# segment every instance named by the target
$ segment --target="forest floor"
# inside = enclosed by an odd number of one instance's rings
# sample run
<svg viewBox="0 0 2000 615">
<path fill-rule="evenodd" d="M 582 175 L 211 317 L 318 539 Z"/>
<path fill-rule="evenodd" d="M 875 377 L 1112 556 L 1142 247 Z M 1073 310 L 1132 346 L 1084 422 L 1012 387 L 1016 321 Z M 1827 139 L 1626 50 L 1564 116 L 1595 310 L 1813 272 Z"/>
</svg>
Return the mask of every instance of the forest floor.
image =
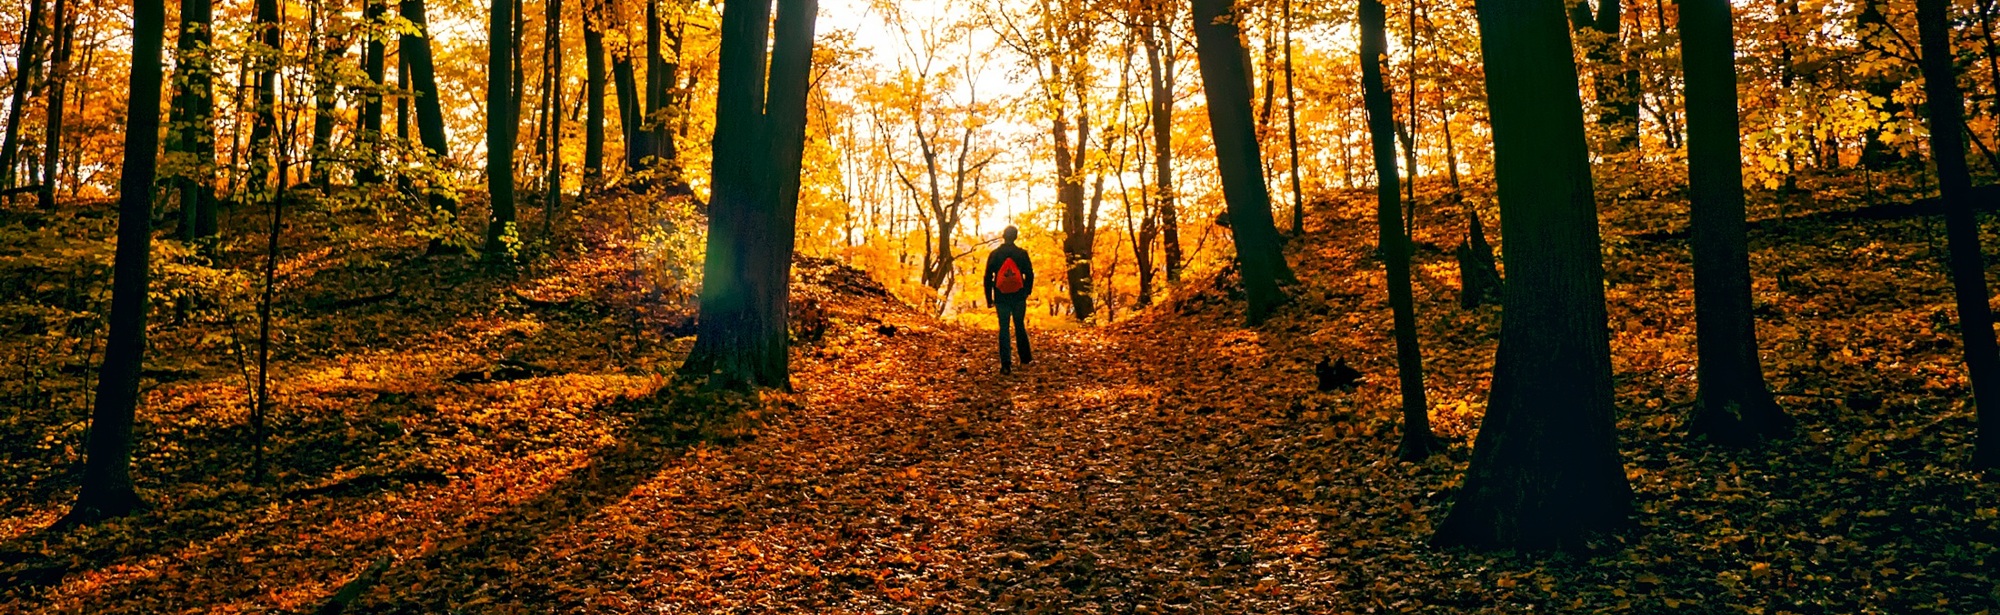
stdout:
<svg viewBox="0 0 2000 615">
<path fill-rule="evenodd" d="M 1829 196 L 1752 235 L 1766 370 L 1803 427 L 1799 437 L 1746 451 L 1685 438 L 1680 420 L 1694 396 L 1687 246 L 1671 237 L 1684 203 L 1628 201 L 1606 217 L 1607 272 L 1626 470 L 1636 492 L 1635 528 L 1580 554 L 1485 553 L 1425 546 L 1432 524 L 1446 512 L 1479 421 L 1500 311 L 1456 307 L 1456 271 L 1446 249 L 1464 228 L 1455 207 L 1427 207 L 1419 225 L 1418 285 L 1434 424 L 1452 450 L 1422 463 L 1397 462 L 1393 351 L 1366 195 L 1341 193 L 1312 212 L 1307 236 L 1287 250 L 1302 279 L 1293 303 L 1264 327 L 1243 328 L 1232 279 L 1211 273 L 1186 280 L 1158 308 L 1109 326 L 1035 332 L 1035 364 L 999 377 L 990 330 L 938 321 L 899 304 L 859 272 L 822 261 L 801 261 L 797 293 L 825 310 L 824 332 L 795 352 L 792 392 L 745 399 L 680 390 L 664 376 L 685 350 L 684 323 L 635 272 L 632 246 L 614 241 L 503 272 L 460 258 L 417 258 L 410 246 L 315 244 L 285 262 L 269 485 L 248 484 L 241 347 L 221 324 L 157 327 L 135 472 L 153 510 L 81 532 L 47 532 L 73 492 L 82 377 L 55 364 L 34 394 L 8 389 L 17 406 L 0 431 L 0 612 L 312 612 L 349 587 L 352 612 L 826 612 L 1380 613 L 1407 612 L 1981 613 L 1999 605 L 2000 488 L 1965 470 L 1973 426 L 1933 218 L 1866 220 L 1813 214 L 1853 210 L 1857 199 Z M 1318 391 L 1313 365 L 1345 358 L 1366 376 L 1354 390 Z"/>
</svg>

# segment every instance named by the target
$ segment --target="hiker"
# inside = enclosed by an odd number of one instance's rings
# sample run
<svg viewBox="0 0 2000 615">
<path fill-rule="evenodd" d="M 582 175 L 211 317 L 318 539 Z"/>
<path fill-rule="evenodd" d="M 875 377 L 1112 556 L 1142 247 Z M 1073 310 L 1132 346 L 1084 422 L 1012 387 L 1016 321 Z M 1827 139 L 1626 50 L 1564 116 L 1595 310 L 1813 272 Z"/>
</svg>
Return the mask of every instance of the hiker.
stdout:
<svg viewBox="0 0 2000 615">
<path fill-rule="evenodd" d="M 993 250 L 989 256 L 984 275 L 984 287 L 987 303 L 995 308 L 999 321 L 999 338 L 1000 370 L 1002 374 L 1011 374 L 1009 343 L 1010 324 L 1014 331 L 1014 339 L 1018 345 L 1021 364 L 1025 366 L 1031 362 L 1032 357 L 1025 325 L 1026 301 L 1032 290 L 1035 277 L 1028 253 L 1015 244 L 1020 231 L 1011 225 L 1003 229 L 1004 244 Z"/>
</svg>

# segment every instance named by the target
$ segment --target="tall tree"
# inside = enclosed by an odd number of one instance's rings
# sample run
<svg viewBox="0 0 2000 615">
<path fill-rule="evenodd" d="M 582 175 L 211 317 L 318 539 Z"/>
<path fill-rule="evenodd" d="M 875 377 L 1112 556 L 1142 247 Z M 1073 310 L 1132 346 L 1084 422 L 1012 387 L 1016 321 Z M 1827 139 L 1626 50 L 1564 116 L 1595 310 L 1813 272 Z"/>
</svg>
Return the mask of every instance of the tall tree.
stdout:
<svg viewBox="0 0 2000 615">
<path fill-rule="evenodd" d="M 54 208 L 59 166 L 63 153 L 62 142 L 65 123 L 66 87 L 72 76 L 70 57 L 75 37 L 76 23 L 75 13 L 70 8 L 71 0 L 56 0 L 52 23 L 56 30 L 50 74 L 50 89 L 45 127 L 42 178 L 37 199 L 41 207 Z"/>
<path fill-rule="evenodd" d="M 1422 460 L 1440 447 L 1429 426 L 1422 357 L 1416 328 L 1410 266 L 1413 246 L 1402 223 L 1397 167 L 1393 102 L 1386 88 L 1382 65 L 1386 58 L 1385 8 L 1379 0 L 1359 0 L 1357 14 L 1360 31 L 1359 50 L 1364 98 L 1377 178 L 1379 251 L 1385 266 L 1394 333 L 1398 354 L 1398 371 L 1404 418 L 1399 457 L 1408 461 Z"/>
<path fill-rule="evenodd" d="M 650 150 L 645 132 L 641 129 L 643 112 L 637 87 L 634 63 L 628 52 L 622 52 L 613 65 L 613 74 L 620 115 L 621 135 L 627 171 L 635 171 L 643 168 L 643 161 Z"/>
<path fill-rule="evenodd" d="M 42 24 L 45 4 L 44 0 L 32 0 L 27 17 L 23 22 L 21 43 L 17 48 L 14 79 L 4 138 L 0 138 L 0 189 L 13 188 L 20 145 L 21 126 L 30 93 L 36 86 L 35 79 L 40 67 L 43 32 Z"/>
<path fill-rule="evenodd" d="M 1249 63 L 1239 32 L 1240 15 L 1234 0 L 1193 0 L 1193 18 L 1199 68 L 1208 103 L 1208 114 L 1227 206 L 1229 226 L 1236 245 L 1239 269 L 1248 304 L 1246 316 L 1250 324 L 1260 323 L 1287 299 L 1281 285 L 1295 281 L 1282 253 L 1280 238 L 1276 230 L 1253 117 Z"/>
<path fill-rule="evenodd" d="M 1283 7 L 1284 48 L 1283 62 L 1290 182 L 1292 201 L 1292 233 L 1304 234 L 1304 220 L 1298 137 L 1296 89 L 1294 85 L 1293 31 L 1293 0 L 1284 0 Z"/>
<path fill-rule="evenodd" d="M 140 373 L 144 358 L 153 186 L 156 176 L 163 81 L 161 61 L 166 23 L 164 0 L 133 0 L 132 57 L 124 147 L 109 329 L 92 413 L 82 485 L 72 509 L 55 524 L 59 527 L 89 524 L 107 518 L 123 516 L 143 506 L 130 476 L 135 416 L 139 398 Z"/>
<path fill-rule="evenodd" d="M 276 151 L 275 134 L 277 126 L 276 98 L 278 69 L 282 43 L 278 0 L 254 0 L 255 27 L 251 63 L 255 65 L 255 111 L 249 148 L 251 158 L 247 180 L 255 190 L 268 187 L 274 167 L 272 161 Z"/>
<path fill-rule="evenodd" d="M 674 24 L 670 24 L 661 13 L 661 3 L 670 0 L 648 0 L 647 25 L 647 94 L 645 104 L 646 143 L 650 148 L 646 155 L 654 156 L 672 172 L 678 173 L 677 146 L 668 110 L 673 107 L 674 89 L 679 79 L 680 57 L 683 41 L 681 30 Z M 671 47 L 663 47 L 663 39 L 671 39 Z M 679 177 L 670 181 L 679 182 Z"/>
<path fill-rule="evenodd" d="M 1578 34 L 1586 58 L 1591 65 L 1596 101 L 1597 123 L 1609 133 L 1607 151 L 1615 153 L 1628 151 L 1637 144 L 1638 119 L 1638 72 L 1624 57 L 1625 46 L 1621 39 L 1622 9 L 1621 0 L 1599 0 L 1594 16 L 1590 5 L 1582 0 L 1575 0 L 1569 3 L 1571 25 Z"/>
<path fill-rule="evenodd" d="M 544 0 L 546 17 L 545 34 L 546 61 L 544 67 L 546 82 L 544 93 L 546 132 L 544 142 L 548 153 L 544 160 L 543 239 L 547 242 L 553 230 L 555 213 L 561 205 L 562 183 L 562 114 L 563 66 L 561 21 L 562 11 L 562 0 Z"/>
<path fill-rule="evenodd" d="M 705 379 L 709 387 L 788 387 L 788 297 L 817 8 L 817 0 L 779 0 L 774 26 L 770 0 L 740 0 L 726 3 L 722 14 L 710 219 L 697 339 L 679 373 Z"/>
<path fill-rule="evenodd" d="M 347 50 L 346 32 L 333 32 L 322 0 L 314 0 L 310 5 L 313 35 L 320 50 L 311 72 L 314 101 L 314 121 L 310 147 L 311 181 L 314 185 L 324 188 L 331 184 L 333 168 L 337 165 L 332 152 L 335 121 L 337 82 L 336 75 L 338 63 Z"/>
<path fill-rule="evenodd" d="M 425 0 L 402 0 L 398 12 L 415 27 L 415 32 L 403 35 L 398 44 L 398 53 L 406 57 L 406 66 L 409 72 L 418 137 L 432 163 L 440 164 L 449 157 L 449 144 L 442 111 L 439 87 L 436 80 L 431 31 L 429 27 Z M 429 204 L 435 212 L 441 212 L 444 218 L 455 224 L 458 204 L 452 192 L 432 185 L 427 192 Z M 445 249 L 444 241 L 432 241 L 430 251 L 436 253 Z"/>
<path fill-rule="evenodd" d="M 364 71 L 368 79 L 369 89 L 363 93 L 359 120 L 360 134 L 358 153 L 361 164 L 357 174 L 358 182 L 366 184 L 379 182 L 381 135 L 383 112 L 383 97 L 385 78 L 387 0 L 365 0 L 364 16 L 366 21 L 368 37 L 364 58 Z"/>
<path fill-rule="evenodd" d="M 2000 355 L 1997 351 L 1977 218 L 1974 214 L 1974 197 L 1965 151 L 1963 96 L 1958 86 L 1950 42 L 1950 0 L 1916 0 L 1924 89 L 1928 103 L 1932 152 L 1945 205 L 1949 265 L 1956 298 L 1965 358 L 1969 371 L 1979 422 L 1973 465 L 1982 468 L 2000 467 L 2000 411 L 1993 408 L 2000 398 Z"/>
<path fill-rule="evenodd" d="M 1183 261 L 1174 188 L 1172 132 L 1176 54 L 1173 44 L 1175 36 L 1172 31 L 1174 3 L 1157 3 L 1149 23 L 1142 30 L 1142 39 L 1147 52 L 1150 90 L 1151 127 L 1153 131 L 1155 177 L 1166 274 L 1168 282 L 1179 282 L 1182 270 Z"/>
<path fill-rule="evenodd" d="M 1789 433 L 1793 421 L 1775 403 L 1762 374 L 1753 319 L 1740 144 L 1732 17 L 1728 0 L 1683 0 L 1680 4 L 1679 25 L 1686 94 L 1688 168 L 1698 361 L 1698 393 L 1691 429 L 1722 443 L 1744 444 Z"/>
<path fill-rule="evenodd" d="M 489 258 L 497 258 L 507 253 L 507 242 L 514 238 L 515 210 L 514 161 L 515 137 L 518 126 L 518 99 L 515 94 L 517 80 L 514 74 L 514 60 L 515 0 L 491 0 L 489 19 L 489 48 L 486 101 L 488 114 L 486 130 L 487 144 L 487 179 L 491 212 L 486 238 L 485 249 Z"/>
<path fill-rule="evenodd" d="M 586 186 L 594 185 L 603 179 L 603 154 L 605 135 L 605 115 L 604 98 L 606 94 L 605 54 L 603 37 L 604 1 L 586 2 L 583 8 L 585 26 L 584 35 L 586 62 L 586 75 L 585 94 L 587 109 L 585 124 L 586 135 L 584 155 L 584 169 Z"/>
<path fill-rule="evenodd" d="M 172 130 L 176 137 L 170 148 L 181 160 L 180 174 L 173 179 L 182 211 L 181 238 L 190 241 L 213 237 L 217 230 L 216 206 L 212 176 L 214 165 L 214 147 L 211 124 L 212 108 L 212 55 L 211 50 L 212 0 L 181 0 L 180 33 L 176 45 L 176 65 L 178 69 L 174 85 Z"/>
<path fill-rule="evenodd" d="M 1577 74 L 1560 0 L 1480 0 L 1476 3 L 1494 143 L 1495 173 L 1509 278 L 1504 290 L 1504 312 L 1487 410 L 1462 487 L 1433 540 L 1437 544 L 1511 548 L 1572 547 L 1591 534 L 1627 526 L 1631 495 L 1617 447 L 1601 252 Z"/>
</svg>

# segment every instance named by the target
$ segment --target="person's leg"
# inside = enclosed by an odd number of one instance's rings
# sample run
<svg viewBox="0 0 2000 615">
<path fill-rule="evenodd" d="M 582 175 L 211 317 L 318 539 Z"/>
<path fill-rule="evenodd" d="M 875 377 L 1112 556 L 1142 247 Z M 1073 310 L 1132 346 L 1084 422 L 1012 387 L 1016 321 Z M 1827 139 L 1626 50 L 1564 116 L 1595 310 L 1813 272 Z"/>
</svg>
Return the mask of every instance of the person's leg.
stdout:
<svg viewBox="0 0 2000 615">
<path fill-rule="evenodd" d="M 1032 353 L 1030 349 L 1028 332 L 1025 323 L 1026 303 L 1024 297 L 1010 312 L 1015 328 L 1015 335 L 1021 364 L 1026 365 L 1032 363 Z"/>
<path fill-rule="evenodd" d="M 1000 368 L 1003 374 L 1011 372 L 1011 360 L 1009 344 L 1009 328 L 1011 315 L 1010 302 L 1004 301 L 995 301 L 995 307 L 998 318 L 998 341 Z"/>
</svg>

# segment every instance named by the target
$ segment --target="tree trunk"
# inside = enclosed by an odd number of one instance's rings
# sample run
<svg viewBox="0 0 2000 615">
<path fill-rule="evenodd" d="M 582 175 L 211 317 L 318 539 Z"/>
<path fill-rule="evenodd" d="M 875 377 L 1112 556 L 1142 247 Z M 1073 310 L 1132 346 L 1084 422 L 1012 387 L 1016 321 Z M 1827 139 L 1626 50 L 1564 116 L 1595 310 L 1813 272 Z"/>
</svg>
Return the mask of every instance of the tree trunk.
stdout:
<svg viewBox="0 0 2000 615">
<path fill-rule="evenodd" d="M 1740 144 L 1731 10 L 1727 0 L 1684 0 L 1680 6 L 1679 31 L 1686 88 L 1691 246 L 1694 270 L 1699 390 L 1690 429 L 1719 442 L 1742 445 L 1790 433 L 1793 421 L 1780 409 L 1768 389 L 1761 371 L 1752 305 Z"/>
<path fill-rule="evenodd" d="M 584 154 L 584 169 L 586 186 L 591 186 L 603 181 L 603 153 L 605 137 L 605 116 L 604 101 L 606 86 L 603 37 L 603 9 L 601 1 L 595 4 L 584 5 L 585 18 L 586 88 L 587 113 L 585 121 L 586 138 Z"/>
<path fill-rule="evenodd" d="M 1359 49 L 1364 97 L 1377 176 L 1379 250 L 1386 269 L 1389 300 L 1393 316 L 1393 330 L 1397 347 L 1399 383 L 1403 407 L 1403 434 L 1398 456 L 1405 461 L 1419 461 L 1441 448 L 1430 428 L 1421 353 L 1416 327 L 1410 268 L 1412 245 L 1401 222 L 1395 152 L 1393 102 L 1386 88 L 1382 67 L 1386 49 L 1385 8 L 1379 0 L 1360 0 L 1357 14 L 1360 31 Z"/>
<path fill-rule="evenodd" d="M 1147 51 L 1151 95 L 1150 99 L 1157 194 L 1166 273 L 1168 282 L 1178 282 L 1181 276 L 1183 261 L 1178 224 L 1178 214 L 1174 189 L 1172 135 L 1174 62 L 1173 37 L 1167 15 L 1160 15 L 1157 22 L 1144 30 L 1144 41 Z M 1167 11 L 1170 4 L 1162 6 L 1161 11 Z"/>
<path fill-rule="evenodd" d="M 256 65 L 255 100 L 255 112 L 249 147 L 251 157 L 246 183 L 252 189 L 268 189 L 273 168 L 272 161 L 276 146 L 274 139 L 277 125 L 276 102 L 278 62 L 276 56 L 282 48 L 278 0 L 255 0 L 255 39 L 262 48 L 251 61 Z"/>
<path fill-rule="evenodd" d="M 1571 25 L 1579 32 L 1588 32 L 1582 43 L 1584 54 L 1591 67 L 1598 125 L 1608 132 L 1607 153 L 1621 153 L 1629 151 L 1637 145 L 1637 71 L 1627 66 L 1623 57 L 1624 47 L 1620 39 L 1622 18 L 1621 0 L 1600 0 L 1595 17 L 1588 4 L 1579 0 L 1570 6 Z"/>
<path fill-rule="evenodd" d="M 1207 98 L 1212 133 L 1243 285 L 1247 299 L 1246 318 L 1252 325 L 1260 323 L 1287 299 L 1281 285 L 1295 280 L 1283 256 L 1273 219 L 1267 184 L 1264 179 L 1251 104 L 1250 82 L 1236 19 L 1237 8 L 1232 0 L 1194 0 L 1193 13 L 1198 62 Z"/>
<path fill-rule="evenodd" d="M 364 70 L 369 80 L 370 90 L 364 94 L 360 120 L 360 146 L 357 158 L 361 160 L 357 175 L 357 181 L 362 184 L 372 184 L 380 181 L 380 168 L 381 133 L 383 112 L 382 91 L 385 81 L 386 42 L 382 36 L 371 31 L 364 56 Z M 380 26 L 387 15 L 387 0 L 366 0 L 364 16 L 371 27 Z"/>
<path fill-rule="evenodd" d="M 673 97 L 673 90 L 678 80 L 681 37 L 677 34 L 672 34 L 674 60 L 670 63 L 666 58 L 662 39 L 668 35 L 667 25 L 659 12 L 659 0 L 648 0 L 647 25 L 647 67 L 648 75 L 645 114 L 642 124 L 647 135 L 645 140 L 650 149 L 644 154 L 657 158 L 656 164 L 667 164 L 669 169 L 677 169 L 677 145 L 666 110 L 670 108 Z"/>
<path fill-rule="evenodd" d="M 1293 8 L 1291 0 L 1285 0 L 1283 5 L 1284 25 L 1284 70 L 1290 179 L 1292 195 L 1292 233 L 1302 235 L 1304 231 L 1303 199 L 1299 163 L 1299 150 L 1297 130 L 1296 98 L 1294 83 L 1293 46 Z"/>
<path fill-rule="evenodd" d="M 2000 412 L 1993 408 L 2000 391 L 2000 358 L 1996 346 L 1977 220 L 1975 216 L 1971 179 L 1965 158 L 1963 103 L 1951 54 L 1948 0 L 1917 0 L 1921 63 L 1930 122 L 1931 146 L 1945 208 L 1949 263 L 1960 321 L 1964 352 L 1979 418 L 1973 462 L 1976 467 L 1990 469 L 2000 465 Z"/>
<path fill-rule="evenodd" d="M 621 57 L 612 65 L 620 115 L 622 143 L 628 172 L 643 169 L 643 160 L 650 148 L 647 142 L 646 133 L 641 129 L 643 113 L 636 82 L 635 68 L 630 57 Z"/>
<path fill-rule="evenodd" d="M 1080 321 L 1087 320 L 1094 311 L 1095 305 L 1091 272 L 1095 229 L 1087 222 L 1083 180 L 1083 169 L 1088 147 L 1089 129 L 1088 116 L 1080 111 L 1077 115 L 1077 143 L 1073 151 L 1068 142 L 1069 131 L 1068 123 L 1060 113 L 1053 119 L 1056 165 L 1058 176 L 1058 199 L 1062 206 L 1061 230 L 1065 233 L 1062 247 L 1066 262 L 1066 281 L 1075 318 Z"/>
<path fill-rule="evenodd" d="M 547 128 L 544 186 L 546 190 L 543 207 L 544 226 L 542 236 L 546 242 L 551 240 L 556 212 L 561 207 L 562 183 L 562 113 L 563 65 L 561 25 L 562 0 L 545 0 L 546 13 L 545 42 L 548 59 L 543 69 L 548 75 L 544 97 L 547 110 L 546 124 Z"/>
<path fill-rule="evenodd" d="M 489 34 L 490 48 L 487 66 L 487 179 L 491 211 L 485 246 L 488 258 L 504 258 L 515 238 L 514 165 L 515 135 L 518 128 L 518 100 L 514 94 L 513 36 L 515 0 L 490 0 Z"/>
<path fill-rule="evenodd" d="M 1495 151 L 1495 173 L 1509 266 L 1501 334 L 1487 410 L 1463 484 L 1432 542 L 1441 545 L 1535 549 L 1579 546 L 1591 534 L 1628 527 L 1631 493 L 1618 452 L 1601 253 L 1577 74 L 1560 3 L 1552 0 L 1479 0 L 1477 6 Z"/>
<path fill-rule="evenodd" d="M 66 87 L 71 75 L 70 57 L 75 33 L 76 19 L 70 8 L 70 0 L 56 0 L 53 22 L 56 31 L 50 75 L 51 80 L 45 129 L 45 149 L 43 153 L 42 181 L 38 193 L 39 206 L 49 210 L 55 207 L 56 188 L 59 182 L 59 165 L 62 154 L 62 133 L 65 122 Z"/>
<path fill-rule="evenodd" d="M 696 343 L 679 373 L 704 379 L 709 387 L 730 388 L 765 387 L 788 389 L 788 294 L 810 78 L 817 0 L 780 0 L 775 27 L 770 26 L 771 5 L 767 0 L 727 2 L 722 14 L 710 227 Z M 764 69 L 767 48 L 770 56 L 768 85 Z"/>
<path fill-rule="evenodd" d="M 42 35 L 41 25 L 45 3 L 41 0 L 33 0 L 22 26 L 22 41 L 17 50 L 14 85 L 8 110 L 7 123 L 4 139 L 0 139 L 0 190 L 13 187 L 20 145 L 21 125 L 30 90 L 34 87 L 34 76 L 41 61 L 40 50 Z"/>
<path fill-rule="evenodd" d="M 176 46 L 176 63 L 180 72 L 176 79 L 173 98 L 174 124 L 170 130 L 175 136 L 171 149 L 183 158 L 181 174 L 172 180 L 182 208 L 181 235 L 186 242 L 212 238 L 218 230 L 213 182 L 214 149 L 211 121 L 212 111 L 212 55 L 211 50 L 212 0 L 181 0 L 180 31 Z"/>
<path fill-rule="evenodd" d="M 337 41 L 325 32 L 322 2 L 313 2 L 315 28 L 319 31 L 314 36 L 327 37 L 319 59 L 312 69 L 315 102 L 314 125 L 310 149 L 311 165 L 311 183 L 324 189 L 331 184 L 332 169 L 336 166 L 332 159 L 332 139 L 334 129 L 337 85 L 333 76 L 340 57 L 344 55 L 346 45 L 344 41 Z"/>
<path fill-rule="evenodd" d="M 124 153 L 109 329 L 89 430 L 84 474 L 77 499 L 71 510 L 55 524 L 59 527 L 83 525 L 133 512 L 144 505 L 137 494 L 130 475 L 135 417 L 139 398 L 140 373 L 145 352 L 146 310 L 151 232 L 152 190 L 156 175 L 163 80 L 161 60 L 166 25 L 164 0 L 133 0 L 132 68 L 129 79 L 129 106 L 124 141 Z"/>
</svg>

